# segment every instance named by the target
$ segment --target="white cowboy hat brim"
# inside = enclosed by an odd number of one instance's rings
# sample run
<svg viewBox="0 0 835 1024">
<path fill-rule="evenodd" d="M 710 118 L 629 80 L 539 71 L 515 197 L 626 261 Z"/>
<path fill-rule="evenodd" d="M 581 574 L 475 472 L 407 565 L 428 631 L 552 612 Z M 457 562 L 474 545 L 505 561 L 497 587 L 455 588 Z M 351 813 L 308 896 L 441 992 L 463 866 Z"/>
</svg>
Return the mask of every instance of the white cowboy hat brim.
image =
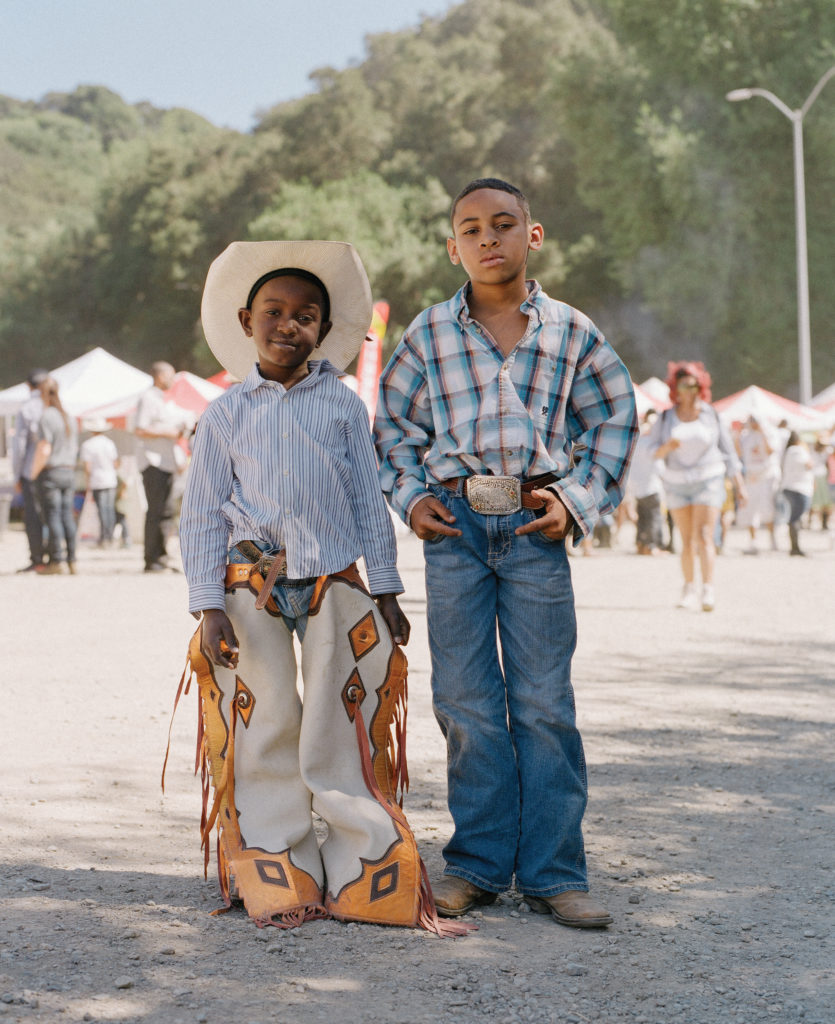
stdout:
<svg viewBox="0 0 835 1024">
<path fill-rule="evenodd" d="M 299 241 L 240 241 L 231 243 L 211 264 L 205 284 L 201 309 L 203 330 L 210 348 L 221 365 L 237 380 L 244 380 L 258 357 L 254 341 L 246 336 L 238 318 L 238 310 L 246 306 L 250 290 L 256 281 L 273 270 L 296 268 L 309 272 L 321 280 L 328 292 L 332 327 L 313 357 L 328 360 L 340 370 L 345 369 L 361 348 L 372 318 L 372 296 L 366 272 L 354 247 L 349 242 L 304 240 Z"/>
</svg>

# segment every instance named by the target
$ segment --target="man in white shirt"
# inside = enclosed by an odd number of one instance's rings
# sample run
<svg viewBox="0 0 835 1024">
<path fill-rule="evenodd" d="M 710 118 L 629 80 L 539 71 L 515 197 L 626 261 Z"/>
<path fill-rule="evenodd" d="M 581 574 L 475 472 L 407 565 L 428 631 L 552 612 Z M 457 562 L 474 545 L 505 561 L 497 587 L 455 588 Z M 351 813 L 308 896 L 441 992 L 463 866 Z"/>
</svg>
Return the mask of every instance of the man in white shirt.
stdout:
<svg viewBox="0 0 835 1024">
<path fill-rule="evenodd" d="M 181 411 L 165 400 L 164 393 L 172 386 L 175 376 L 174 368 L 168 362 L 155 362 L 151 368 L 154 384 L 140 399 L 134 433 L 139 441 L 138 454 L 147 504 L 144 534 L 144 559 L 146 572 L 164 571 L 167 567 L 165 562 L 166 547 L 162 524 L 170 517 L 169 504 L 174 474 L 177 469 L 175 450 L 178 442 L 187 432 Z"/>
</svg>

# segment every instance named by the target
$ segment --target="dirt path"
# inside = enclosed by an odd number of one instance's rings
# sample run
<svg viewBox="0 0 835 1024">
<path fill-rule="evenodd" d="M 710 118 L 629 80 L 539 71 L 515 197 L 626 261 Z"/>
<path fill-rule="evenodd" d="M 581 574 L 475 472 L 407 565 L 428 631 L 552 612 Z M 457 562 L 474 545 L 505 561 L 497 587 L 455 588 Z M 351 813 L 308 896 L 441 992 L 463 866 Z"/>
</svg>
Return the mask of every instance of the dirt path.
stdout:
<svg viewBox="0 0 835 1024">
<path fill-rule="evenodd" d="M 718 569 L 716 613 L 688 613 L 672 608 L 679 582 L 673 558 L 636 559 L 627 548 L 572 560 L 581 636 L 573 675 L 590 772 L 590 800 L 586 830 L 592 886 L 616 917 L 606 933 L 575 932 L 528 913 L 511 892 L 474 917 L 481 929 L 467 940 L 441 941 L 422 932 L 324 922 L 290 932 L 258 931 L 240 911 L 213 919 L 207 912 L 219 904 L 216 880 L 202 881 L 198 836 L 199 787 L 192 775 L 195 701 L 188 697 L 175 720 L 165 797 L 158 786 L 171 705 L 193 621 L 186 615 L 183 577 L 142 575 L 140 553 L 82 550 L 77 577 L 32 578 L 13 574 L 25 561 L 23 534 L 11 529 L 0 541 L 0 591 L 8 656 L 3 688 L 3 828 L 0 837 L 0 1020 L 153 1024 L 375 1021 L 384 1024 L 495 1021 L 738 1024 L 767 1021 L 831 1024 L 835 1019 L 833 849 L 833 690 L 835 674 L 835 554 L 822 534 L 809 534 L 807 560 L 774 553 L 742 557 L 742 537 L 733 534 Z M 444 750 L 429 704 L 420 545 L 408 538 L 400 548 L 411 618 L 409 750 L 412 789 L 405 806 L 431 873 L 437 873 L 450 824 L 445 805 Z"/>
</svg>

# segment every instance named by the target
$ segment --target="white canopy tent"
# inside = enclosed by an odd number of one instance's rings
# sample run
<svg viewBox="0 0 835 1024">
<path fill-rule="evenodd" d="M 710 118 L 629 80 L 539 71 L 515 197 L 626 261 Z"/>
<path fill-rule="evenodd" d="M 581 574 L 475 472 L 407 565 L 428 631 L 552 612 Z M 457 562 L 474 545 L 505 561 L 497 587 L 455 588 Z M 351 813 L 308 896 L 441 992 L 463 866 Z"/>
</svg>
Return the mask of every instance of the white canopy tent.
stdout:
<svg viewBox="0 0 835 1024">
<path fill-rule="evenodd" d="M 70 415 L 81 417 L 107 403 L 122 401 L 129 398 L 136 398 L 151 386 L 153 381 L 150 375 L 121 360 L 99 347 L 50 372 L 57 381 L 62 405 Z M 14 416 L 30 394 L 28 385 L 24 382 L 0 392 L 0 415 Z"/>
<path fill-rule="evenodd" d="M 810 404 L 816 409 L 829 410 L 835 408 L 835 383 L 834 383 L 813 397 Z"/>
<path fill-rule="evenodd" d="M 656 376 L 651 376 L 637 386 L 653 401 L 654 407 L 660 410 L 670 406 L 669 387 L 665 382 Z"/>
</svg>

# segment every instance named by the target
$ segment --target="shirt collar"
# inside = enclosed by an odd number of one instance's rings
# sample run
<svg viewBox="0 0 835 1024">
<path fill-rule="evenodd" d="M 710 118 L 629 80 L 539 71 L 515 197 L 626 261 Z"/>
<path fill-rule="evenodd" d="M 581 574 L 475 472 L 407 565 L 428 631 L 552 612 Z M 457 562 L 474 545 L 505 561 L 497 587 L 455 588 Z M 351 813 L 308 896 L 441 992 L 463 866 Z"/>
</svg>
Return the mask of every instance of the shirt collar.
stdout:
<svg viewBox="0 0 835 1024">
<path fill-rule="evenodd" d="M 533 315 L 539 324 L 544 323 L 546 303 L 544 294 L 538 281 L 533 279 L 525 281 L 529 293 L 520 306 L 520 311 L 529 316 Z M 468 300 L 471 285 L 468 280 L 451 300 L 456 319 L 462 324 L 473 322 L 469 312 Z"/>
<path fill-rule="evenodd" d="M 308 361 L 308 375 L 294 387 L 313 386 L 321 374 L 333 374 L 338 376 L 342 373 L 326 359 Z M 241 389 L 246 392 L 253 391 L 262 386 L 285 389 L 280 383 L 269 380 L 261 376 L 257 363 L 255 363 L 241 385 Z"/>
</svg>

